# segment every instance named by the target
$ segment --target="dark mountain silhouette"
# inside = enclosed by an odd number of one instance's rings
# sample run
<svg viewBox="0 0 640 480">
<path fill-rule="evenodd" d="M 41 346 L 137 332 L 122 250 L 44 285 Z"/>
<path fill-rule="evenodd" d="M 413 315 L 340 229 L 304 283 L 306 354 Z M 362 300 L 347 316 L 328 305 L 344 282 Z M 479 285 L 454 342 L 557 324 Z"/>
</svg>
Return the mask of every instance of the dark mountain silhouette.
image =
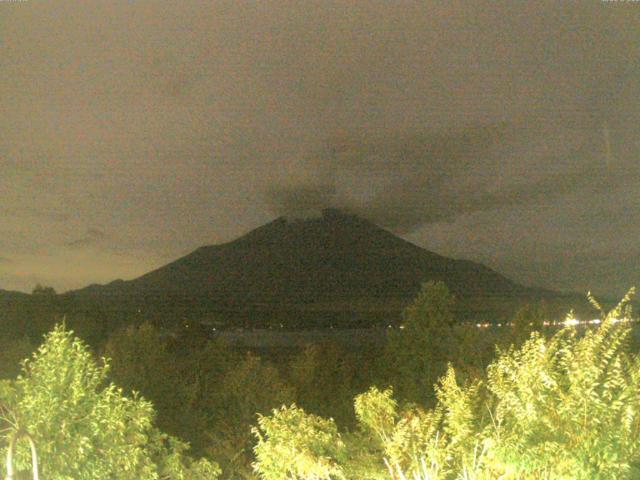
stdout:
<svg viewBox="0 0 640 480">
<path fill-rule="evenodd" d="M 0 298 L 11 298 L 24 297 L 29 295 L 27 293 L 15 291 L 5 290 L 0 289 Z"/>
<path fill-rule="evenodd" d="M 13 333 L 15 329 L 20 331 L 20 334 L 24 335 L 24 330 L 23 326 L 25 322 L 20 322 L 16 312 L 22 312 L 29 303 L 32 296 L 26 293 L 4 290 L 0 290 L 0 338 Z"/>
<path fill-rule="evenodd" d="M 14 291 L 2 290 L 0 288 L 0 308 L 4 307 L 13 303 L 26 300 L 31 296 L 26 293 Z"/>
<path fill-rule="evenodd" d="M 175 317 L 211 316 L 245 322 L 280 321 L 306 323 L 324 316 L 326 321 L 351 322 L 357 317 L 359 324 L 386 321 L 392 313 L 397 314 L 418 291 L 422 283 L 431 280 L 443 280 L 462 301 L 469 314 L 496 312 L 496 305 L 520 300 L 555 296 L 552 292 L 519 285 L 487 267 L 467 260 L 455 260 L 430 252 L 400 238 L 364 219 L 327 208 L 321 217 L 301 220 L 277 219 L 233 241 L 219 245 L 203 247 L 165 266 L 130 281 L 119 280 L 106 285 L 94 285 L 66 294 L 72 297 L 112 302 L 112 309 L 117 304 Z"/>
</svg>

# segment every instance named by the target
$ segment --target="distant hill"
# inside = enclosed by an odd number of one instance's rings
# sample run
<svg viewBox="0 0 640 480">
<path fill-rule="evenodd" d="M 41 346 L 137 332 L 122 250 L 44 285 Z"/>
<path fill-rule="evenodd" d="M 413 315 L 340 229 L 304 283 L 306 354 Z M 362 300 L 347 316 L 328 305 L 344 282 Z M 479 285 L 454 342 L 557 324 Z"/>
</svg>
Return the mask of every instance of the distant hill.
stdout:
<svg viewBox="0 0 640 480">
<path fill-rule="evenodd" d="M 23 301 L 31 296 L 26 293 L 14 291 L 2 290 L 0 288 L 0 306 L 4 305 L 6 301 L 7 302 Z"/>
<path fill-rule="evenodd" d="M 110 309 L 125 308 L 164 317 L 169 322 L 191 317 L 224 323 L 293 323 L 300 326 L 311 324 L 378 324 L 397 319 L 398 313 L 418 291 L 422 282 L 442 279 L 461 300 L 461 310 L 472 316 L 489 317 L 507 313 L 515 303 L 543 298 L 555 301 L 562 296 L 550 291 L 522 286 L 485 266 L 474 262 L 447 258 L 414 245 L 364 219 L 327 208 L 320 217 L 300 220 L 279 218 L 228 243 L 203 247 L 169 264 L 129 281 L 119 280 L 106 285 L 94 285 L 64 295 L 82 302 L 99 303 Z"/>
<path fill-rule="evenodd" d="M 25 317 L 28 315 L 26 306 L 27 307 L 32 296 L 26 293 L 4 290 L 0 290 L 0 338 L 12 332 L 19 331 L 23 336 L 25 331 L 24 327 L 25 321 L 17 317 Z M 24 312 L 24 315 L 19 315 L 18 312 Z"/>
<path fill-rule="evenodd" d="M 26 296 L 29 294 L 25 293 L 16 291 L 12 291 L 0 289 L 0 298 L 18 297 L 22 296 Z"/>
</svg>

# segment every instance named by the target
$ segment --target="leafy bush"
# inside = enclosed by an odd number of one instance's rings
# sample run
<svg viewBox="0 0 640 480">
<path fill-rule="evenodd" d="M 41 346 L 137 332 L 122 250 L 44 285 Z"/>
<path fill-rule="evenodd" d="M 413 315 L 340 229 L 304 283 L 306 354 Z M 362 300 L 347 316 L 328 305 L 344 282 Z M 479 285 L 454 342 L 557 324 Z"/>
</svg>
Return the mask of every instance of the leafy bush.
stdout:
<svg viewBox="0 0 640 480">
<path fill-rule="evenodd" d="M 616 309 L 609 314 L 599 328 L 579 336 L 574 328 L 565 328 L 548 341 L 534 333 L 521 349 L 511 349 L 500 356 L 488 369 L 487 387 L 495 422 L 486 436 L 486 441 L 491 447 L 491 459 L 494 464 L 519 475 L 550 475 L 556 478 L 638 478 L 640 471 L 640 357 L 629 354 L 628 345 L 631 328 L 615 322 L 630 299 L 631 291 Z"/>
<path fill-rule="evenodd" d="M 631 291 L 609 315 L 598 329 L 587 331 L 582 335 L 573 327 L 564 328 L 548 340 L 535 332 L 520 348 L 512 347 L 502 352 L 489 367 L 484 385 L 476 384 L 464 388 L 457 386 L 453 369 L 440 382 L 438 407 L 447 412 L 440 428 L 448 460 L 441 465 L 442 478 L 577 479 L 609 479 L 638 478 L 640 472 L 640 358 L 628 351 L 630 328 L 622 323 L 615 323 L 618 317 L 631 314 L 623 312 L 630 299 Z M 429 452 L 425 450 L 426 460 L 435 460 Z"/>
<path fill-rule="evenodd" d="M 366 369 L 360 368 L 360 364 L 354 356 L 349 352 L 344 351 L 334 343 L 326 343 L 308 345 L 289 362 L 287 370 L 287 380 L 296 390 L 297 404 L 309 412 L 323 416 L 331 416 L 343 425 L 354 423 L 352 403 L 354 396 L 372 383 L 373 365 Z"/>
<path fill-rule="evenodd" d="M 45 341 L 30 360 L 24 362 L 22 372 L 15 381 L 3 381 L 0 390 L 0 401 L 3 407 L 3 421 L 6 432 L 10 434 L 19 429 L 27 431 L 33 438 L 37 447 L 43 477 L 55 480 L 73 480 L 116 478 L 121 479 L 215 479 L 218 468 L 204 460 L 193 462 L 185 455 L 188 445 L 159 431 L 154 425 L 154 410 L 150 403 L 140 397 L 126 398 L 114 384 L 105 383 L 109 363 L 99 364 L 95 362 L 88 347 L 59 325 L 45 337 Z M 16 458 L 18 470 L 28 470 L 30 455 L 25 448 L 20 448 Z"/>
<path fill-rule="evenodd" d="M 205 428 L 199 410 L 194 408 L 190 400 L 193 394 L 194 383 L 192 377 L 179 369 L 185 362 L 177 361 L 177 357 L 169 348 L 168 343 L 157 328 L 148 323 L 135 326 L 130 326 L 111 335 L 104 348 L 105 354 L 110 359 L 109 378 L 129 395 L 133 392 L 138 392 L 146 399 L 152 402 L 158 414 L 158 425 L 163 431 L 187 440 L 193 444 L 201 439 L 196 435 Z"/>
<path fill-rule="evenodd" d="M 447 363 L 455 357 L 455 351 L 460 339 L 456 336 L 455 319 L 452 310 L 454 303 L 454 297 L 443 282 L 428 282 L 423 285 L 421 290 L 412 303 L 404 310 L 401 328 L 390 333 L 384 362 L 387 366 L 389 380 L 393 383 L 394 389 L 402 399 L 420 403 L 426 403 L 435 400 L 434 383 L 446 371 Z"/>
<path fill-rule="evenodd" d="M 386 373 L 383 383 L 392 386 L 395 392 L 402 401 L 412 402 L 425 406 L 433 406 L 437 400 L 434 386 L 440 377 L 446 373 L 449 363 L 454 366 L 459 376 L 466 379 L 472 379 L 481 376 L 494 355 L 496 343 L 511 342 L 510 334 L 505 339 L 505 331 L 499 333 L 486 331 L 480 337 L 475 325 L 459 322 L 454 314 L 455 298 L 443 282 L 426 282 L 419 293 L 403 312 L 402 328 L 392 331 L 389 336 L 385 354 L 381 360 L 384 365 L 379 369 Z"/>
<path fill-rule="evenodd" d="M 235 480 L 256 478 L 252 468 L 254 439 L 250 430 L 258 413 L 266 413 L 277 406 L 295 401 L 295 391 L 284 380 L 277 369 L 268 362 L 253 354 L 242 355 L 221 341 L 210 341 L 192 336 L 170 340 L 162 336 L 157 328 L 148 323 L 137 326 L 130 326 L 112 335 L 106 344 L 105 351 L 112 358 L 110 377 L 127 392 L 139 391 L 157 407 L 161 430 L 190 441 L 194 452 L 212 456 L 219 462 L 222 472 L 221 477 Z"/>
<path fill-rule="evenodd" d="M 251 354 L 247 354 L 245 358 L 235 367 L 226 372 L 219 386 L 219 392 L 211 401 L 209 437 L 210 452 L 220 463 L 225 478 L 236 480 L 243 478 L 255 478 L 252 467 L 254 439 L 251 426 L 259 415 L 267 413 L 276 407 L 293 401 L 295 393 L 282 379 L 278 371 L 270 364 Z"/>
<path fill-rule="evenodd" d="M 13 338 L 0 337 L 0 378 L 5 379 L 15 378 L 20 373 L 21 369 L 20 365 L 22 360 L 32 355 L 35 350 L 37 345 L 31 343 L 27 336 L 23 337 Z"/>
<path fill-rule="evenodd" d="M 271 416 L 258 416 L 258 427 L 253 430 L 259 441 L 255 447 L 256 460 L 255 469 L 264 480 L 280 480 L 284 479 L 299 480 L 340 480 L 346 478 L 342 465 L 346 459 L 346 448 L 332 419 L 327 420 L 314 415 L 308 414 L 294 404 L 289 407 L 284 406 L 273 411 Z"/>
<path fill-rule="evenodd" d="M 459 382 L 451 365 L 435 387 L 437 401 L 431 410 L 409 404 L 399 407 L 390 389 L 382 391 L 374 388 L 356 398 L 354 405 L 360 426 L 356 432 L 340 435 L 332 421 L 307 416 L 302 412 L 276 411 L 272 417 L 262 417 L 257 432 L 260 440 L 256 468 L 263 478 L 377 478 L 437 480 L 470 479 L 640 479 L 640 357 L 629 350 L 630 326 L 616 321 L 619 317 L 629 317 L 630 292 L 604 320 L 599 328 L 582 332 L 573 327 L 564 328 L 548 339 L 535 332 L 521 345 L 501 350 L 487 369 L 485 379 Z M 297 470 L 297 476 L 286 476 L 297 463 L 297 452 L 302 452 L 304 470 Z M 279 472 L 280 476 L 269 476 L 264 472 Z M 330 445 L 340 445 L 339 450 L 331 450 Z M 324 476 L 312 476 L 319 470 Z"/>
</svg>

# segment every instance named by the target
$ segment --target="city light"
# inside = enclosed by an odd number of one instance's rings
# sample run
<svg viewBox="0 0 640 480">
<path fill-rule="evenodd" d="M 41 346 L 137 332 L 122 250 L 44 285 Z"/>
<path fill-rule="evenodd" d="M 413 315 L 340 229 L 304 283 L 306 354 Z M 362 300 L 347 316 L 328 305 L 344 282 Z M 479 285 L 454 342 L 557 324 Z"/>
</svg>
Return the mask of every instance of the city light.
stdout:
<svg viewBox="0 0 640 480">
<path fill-rule="evenodd" d="M 569 326 L 592 325 L 598 325 L 602 323 L 602 320 L 597 318 L 589 320 L 581 320 L 574 317 L 570 317 L 560 321 L 543 321 L 542 325 L 546 327 L 551 326 Z M 475 323 L 476 328 L 503 327 L 511 327 L 515 326 L 514 323 L 509 322 L 503 323 L 494 323 L 484 322 L 484 323 Z M 634 322 L 635 320 L 631 318 L 612 318 L 611 323 L 623 323 Z"/>
</svg>

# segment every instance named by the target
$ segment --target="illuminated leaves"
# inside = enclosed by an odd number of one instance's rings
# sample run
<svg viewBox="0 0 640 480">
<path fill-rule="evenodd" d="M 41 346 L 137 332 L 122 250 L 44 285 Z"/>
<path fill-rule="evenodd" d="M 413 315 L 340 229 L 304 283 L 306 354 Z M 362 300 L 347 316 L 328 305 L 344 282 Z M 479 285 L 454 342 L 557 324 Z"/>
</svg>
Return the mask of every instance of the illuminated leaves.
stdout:
<svg viewBox="0 0 640 480">
<path fill-rule="evenodd" d="M 149 402 L 136 396 L 129 398 L 122 395 L 122 391 L 114 385 L 105 383 L 109 363 L 96 364 L 88 348 L 70 332 L 59 326 L 47 335 L 45 341 L 32 358 L 24 363 L 23 372 L 16 381 L 6 383 L 0 393 L 6 409 L 4 421 L 9 431 L 22 428 L 28 431 L 35 440 L 43 473 L 47 478 L 57 480 L 73 480 L 116 478 L 121 479 L 159 479 L 214 478 L 215 467 L 204 462 L 193 463 L 192 468 L 187 466 L 191 462 L 182 454 L 188 447 L 181 442 L 162 433 L 154 427 L 154 408 Z M 18 450 L 18 468 L 27 468 L 28 462 L 26 452 Z"/>
<path fill-rule="evenodd" d="M 573 327 L 566 327 L 548 339 L 535 332 L 519 347 L 511 346 L 489 365 L 484 381 L 459 382 L 451 365 L 436 386 L 437 402 L 433 408 L 425 410 L 415 405 L 400 406 L 390 390 L 371 389 L 355 398 L 355 409 L 359 424 L 358 431 L 339 435 L 332 420 L 323 420 L 296 410 L 288 417 L 281 411 L 260 419 L 260 440 L 272 454 L 269 458 L 259 456 L 256 465 L 257 472 L 291 463 L 290 456 L 300 448 L 316 452 L 305 457 L 320 469 L 329 460 L 335 471 L 349 479 L 484 480 L 592 479 L 611 480 L 640 478 L 640 357 L 631 355 L 628 347 L 630 328 L 620 317 L 631 313 L 625 308 L 631 296 L 627 295 L 618 307 L 608 314 L 597 329 L 580 333 Z M 330 438 L 345 444 L 348 457 L 334 451 L 324 457 Z M 287 477 L 283 469 L 281 478 L 306 478 L 299 476 Z M 265 425 L 272 429 L 270 435 L 264 434 Z M 331 432 L 327 437 L 319 436 L 320 431 Z M 322 442 L 313 444 L 312 438 L 323 438 Z"/>
<path fill-rule="evenodd" d="M 346 447 L 332 419 L 326 420 L 314 415 L 308 414 L 293 404 L 292 406 L 274 410 L 271 416 L 258 416 L 258 427 L 253 430 L 259 441 L 254 449 L 257 459 L 255 467 L 261 478 L 268 480 L 280 480 L 284 479 L 299 480 L 341 480 L 346 478 L 344 471 L 340 464 L 344 462 L 346 454 Z"/>
</svg>

